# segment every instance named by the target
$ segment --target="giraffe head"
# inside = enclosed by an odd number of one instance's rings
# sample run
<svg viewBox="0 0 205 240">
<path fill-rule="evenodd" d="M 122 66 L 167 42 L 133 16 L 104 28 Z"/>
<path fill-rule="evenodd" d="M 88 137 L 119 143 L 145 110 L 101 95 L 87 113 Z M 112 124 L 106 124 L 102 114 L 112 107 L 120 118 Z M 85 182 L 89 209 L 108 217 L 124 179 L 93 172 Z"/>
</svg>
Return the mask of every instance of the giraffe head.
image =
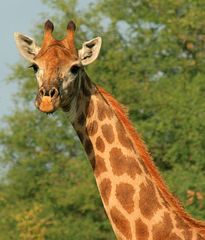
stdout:
<svg viewBox="0 0 205 240">
<path fill-rule="evenodd" d="M 84 66 L 93 62 L 98 56 L 101 45 L 101 38 L 98 37 L 83 43 L 81 50 L 76 49 L 74 41 L 74 34 L 76 27 L 73 21 L 70 21 L 67 26 L 67 36 L 62 40 L 57 40 L 53 37 L 52 33 L 54 29 L 54 26 L 52 22 L 48 20 L 44 26 L 44 39 L 40 48 L 33 39 L 20 33 L 15 33 L 15 40 L 18 48 L 22 56 L 31 63 L 38 83 L 38 90 L 35 103 L 38 109 L 43 112 L 50 113 L 55 111 L 60 107 L 65 107 L 71 104 L 72 100 L 80 86 L 81 76 Z"/>
</svg>

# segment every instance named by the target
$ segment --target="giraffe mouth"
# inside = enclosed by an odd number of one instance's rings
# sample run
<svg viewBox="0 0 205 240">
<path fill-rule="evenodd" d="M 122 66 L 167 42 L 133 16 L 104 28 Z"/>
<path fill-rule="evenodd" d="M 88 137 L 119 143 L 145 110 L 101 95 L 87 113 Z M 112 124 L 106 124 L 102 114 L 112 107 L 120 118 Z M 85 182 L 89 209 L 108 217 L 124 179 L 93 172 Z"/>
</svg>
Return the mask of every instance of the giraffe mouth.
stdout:
<svg viewBox="0 0 205 240">
<path fill-rule="evenodd" d="M 48 96 L 43 96 L 43 97 L 39 99 L 38 96 L 35 103 L 37 108 L 42 112 L 45 113 L 54 113 L 58 108 L 60 104 L 60 98 L 58 97 L 54 99 L 52 97 Z"/>
</svg>

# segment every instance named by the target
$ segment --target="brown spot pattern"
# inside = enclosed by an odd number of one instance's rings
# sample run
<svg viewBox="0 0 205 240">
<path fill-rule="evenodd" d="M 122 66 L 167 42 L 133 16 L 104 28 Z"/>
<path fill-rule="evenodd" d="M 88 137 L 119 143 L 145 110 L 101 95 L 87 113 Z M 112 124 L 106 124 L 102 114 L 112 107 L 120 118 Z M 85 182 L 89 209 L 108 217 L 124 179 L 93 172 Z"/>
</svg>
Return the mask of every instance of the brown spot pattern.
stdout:
<svg viewBox="0 0 205 240">
<path fill-rule="evenodd" d="M 183 230 L 182 233 L 184 235 L 184 239 L 187 240 L 192 240 L 192 234 L 191 229 L 186 222 L 177 215 L 175 216 L 176 226 L 177 228 Z"/>
<path fill-rule="evenodd" d="M 92 99 L 90 99 L 90 101 L 88 103 L 86 114 L 87 117 L 89 118 L 93 116 L 94 112 L 94 104 Z"/>
<path fill-rule="evenodd" d="M 170 206 L 168 202 L 165 198 L 160 190 L 158 190 L 158 192 L 160 196 L 162 205 L 167 208 L 171 207 Z"/>
<path fill-rule="evenodd" d="M 111 124 L 104 124 L 102 127 L 102 131 L 103 135 L 107 141 L 107 142 L 111 144 L 114 140 L 114 135 L 113 128 Z"/>
<path fill-rule="evenodd" d="M 137 240 L 146 240 L 150 237 L 149 236 L 148 228 L 145 223 L 143 223 L 141 219 L 139 219 L 135 221 L 136 237 Z"/>
<path fill-rule="evenodd" d="M 90 161 L 93 171 L 95 168 L 95 157 L 93 156 L 94 157 L 90 157 Z"/>
<path fill-rule="evenodd" d="M 185 223 L 186 222 L 177 215 L 175 216 L 176 226 L 176 227 L 180 229 L 189 229 L 189 226 Z"/>
<path fill-rule="evenodd" d="M 119 141 L 123 146 L 129 149 L 132 149 L 133 148 L 132 143 L 130 139 L 127 135 L 125 130 L 122 124 L 118 121 L 116 124 L 116 129 Z"/>
<path fill-rule="evenodd" d="M 107 169 L 105 165 L 104 159 L 101 157 L 97 155 L 95 158 L 95 167 L 94 172 L 96 177 L 97 177 L 102 173 L 106 171 L 107 171 Z"/>
<path fill-rule="evenodd" d="M 84 125 L 86 119 L 84 113 L 81 113 L 78 119 L 78 124 L 82 126 Z"/>
<path fill-rule="evenodd" d="M 101 121 L 103 121 L 106 117 L 111 120 L 111 118 L 112 118 L 114 114 L 112 110 L 105 102 L 100 99 L 97 103 L 98 115 L 98 119 Z"/>
<path fill-rule="evenodd" d="M 105 148 L 105 145 L 101 137 L 99 135 L 96 140 L 96 147 L 98 151 L 103 152 L 104 152 Z"/>
<path fill-rule="evenodd" d="M 146 167 L 144 162 L 141 158 L 140 156 L 139 158 L 139 162 L 141 166 L 146 174 L 149 174 L 147 167 Z"/>
<path fill-rule="evenodd" d="M 141 211 L 141 212 L 146 218 L 151 219 L 153 215 L 154 215 L 157 210 L 161 208 L 161 205 L 160 205 L 158 200 L 157 197 L 154 185 L 153 184 L 148 178 L 146 186 L 143 182 L 140 186 L 140 192 L 139 194 L 140 198 L 139 203 L 139 207 Z"/>
<path fill-rule="evenodd" d="M 182 232 L 184 236 L 184 240 L 192 240 L 192 232 L 191 231 L 187 229 L 185 232 L 185 230 Z"/>
<path fill-rule="evenodd" d="M 111 109 L 107 108 L 105 112 L 109 120 L 111 120 L 113 116 L 113 113 Z"/>
<path fill-rule="evenodd" d="M 98 114 L 98 118 L 101 122 L 102 121 L 106 118 L 106 110 L 104 105 L 103 102 L 99 101 L 97 103 Z"/>
<path fill-rule="evenodd" d="M 92 94 L 91 93 L 90 90 L 88 86 L 85 85 L 87 85 L 86 82 L 82 81 L 81 85 L 81 89 L 82 89 L 84 95 L 88 97 Z"/>
<path fill-rule="evenodd" d="M 170 238 L 169 238 L 171 234 L 173 227 L 172 221 L 168 213 L 164 213 L 164 216 L 162 222 L 159 223 L 154 225 L 152 230 L 153 236 L 153 240 L 170 240 Z"/>
<path fill-rule="evenodd" d="M 197 240 L 204 240 L 204 239 L 201 235 L 197 234 Z"/>
<path fill-rule="evenodd" d="M 116 227 L 122 235 L 124 235 L 127 240 L 133 239 L 132 238 L 131 229 L 129 221 L 125 218 L 121 212 L 115 207 L 113 207 L 110 211 L 111 218 Z"/>
<path fill-rule="evenodd" d="M 204 240 L 204 239 L 201 235 L 197 234 L 197 240 Z"/>
<path fill-rule="evenodd" d="M 100 192 L 103 200 L 106 206 L 107 205 L 108 205 L 111 192 L 111 181 L 108 179 L 106 178 L 100 183 L 99 188 Z"/>
<path fill-rule="evenodd" d="M 135 191 L 133 186 L 127 183 L 121 183 L 116 186 L 116 197 L 119 201 L 124 209 L 129 213 L 132 213 L 134 210 L 134 195 Z"/>
<path fill-rule="evenodd" d="M 113 148 L 110 152 L 110 161 L 113 172 L 115 175 L 119 176 L 125 173 L 127 173 L 130 177 L 134 179 L 136 175 L 137 174 L 141 174 L 142 172 L 137 161 L 133 158 L 131 157 L 127 157 L 122 153 L 121 149 L 117 148 Z"/>
<path fill-rule="evenodd" d="M 169 236 L 168 240 L 182 240 L 177 234 L 173 233 Z"/>
<path fill-rule="evenodd" d="M 85 142 L 84 147 L 87 154 L 90 155 L 93 149 L 92 143 L 88 138 Z"/>
<path fill-rule="evenodd" d="M 141 170 L 139 165 L 135 158 L 131 157 L 127 157 L 127 171 L 128 175 L 129 175 L 134 179 L 136 174 L 140 175 L 141 173 L 142 175 L 142 170 Z"/>
<path fill-rule="evenodd" d="M 87 125 L 86 129 L 87 131 L 87 133 L 90 137 L 91 136 L 92 136 L 96 134 L 98 129 L 98 124 L 96 120 L 95 120 L 91 122 Z"/>
</svg>

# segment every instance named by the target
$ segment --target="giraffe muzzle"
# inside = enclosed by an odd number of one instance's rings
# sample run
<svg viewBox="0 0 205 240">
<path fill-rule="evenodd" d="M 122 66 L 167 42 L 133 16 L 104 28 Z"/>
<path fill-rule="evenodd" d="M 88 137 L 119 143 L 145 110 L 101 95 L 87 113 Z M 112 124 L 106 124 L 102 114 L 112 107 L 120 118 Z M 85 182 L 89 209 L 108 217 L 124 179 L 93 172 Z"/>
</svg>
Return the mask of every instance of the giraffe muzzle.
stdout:
<svg viewBox="0 0 205 240">
<path fill-rule="evenodd" d="M 50 88 L 52 89 L 47 89 L 43 87 L 42 86 L 39 90 L 39 92 L 36 99 L 36 107 L 42 112 L 47 113 L 51 113 L 55 111 L 56 111 L 59 106 L 60 102 L 60 98 L 58 89 L 54 87 Z"/>
</svg>

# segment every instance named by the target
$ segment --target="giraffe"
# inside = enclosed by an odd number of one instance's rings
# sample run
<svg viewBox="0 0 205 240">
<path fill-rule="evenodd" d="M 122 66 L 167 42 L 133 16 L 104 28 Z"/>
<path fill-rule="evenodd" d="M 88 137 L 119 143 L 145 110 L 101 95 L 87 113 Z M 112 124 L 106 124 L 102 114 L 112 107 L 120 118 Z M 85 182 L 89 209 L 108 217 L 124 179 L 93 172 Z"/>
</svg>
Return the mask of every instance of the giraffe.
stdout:
<svg viewBox="0 0 205 240">
<path fill-rule="evenodd" d="M 20 33 L 15 33 L 15 39 L 17 47 L 24 58 L 31 62 L 38 84 L 38 90 L 35 102 L 36 107 L 42 112 L 48 113 L 52 113 L 60 108 L 66 113 L 80 140 L 84 147 L 91 164 L 101 198 L 107 215 L 117 239 L 124 240 L 205 240 L 205 223 L 194 219 L 186 213 L 178 200 L 171 194 L 154 164 L 151 157 L 139 135 L 133 127 L 123 107 L 108 93 L 102 88 L 94 84 L 87 75 L 84 67 L 96 60 L 99 54 L 102 40 L 98 37 L 83 43 L 82 48 L 77 51 L 74 41 L 74 35 L 76 27 L 74 22 L 70 21 L 67 26 L 67 32 L 66 37 L 62 40 L 56 40 L 52 34 L 54 27 L 53 23 L 48 20 L 44 26 L 44 38 L 41 47 L 37 45 L 34 39 Z"/>
</svg>

